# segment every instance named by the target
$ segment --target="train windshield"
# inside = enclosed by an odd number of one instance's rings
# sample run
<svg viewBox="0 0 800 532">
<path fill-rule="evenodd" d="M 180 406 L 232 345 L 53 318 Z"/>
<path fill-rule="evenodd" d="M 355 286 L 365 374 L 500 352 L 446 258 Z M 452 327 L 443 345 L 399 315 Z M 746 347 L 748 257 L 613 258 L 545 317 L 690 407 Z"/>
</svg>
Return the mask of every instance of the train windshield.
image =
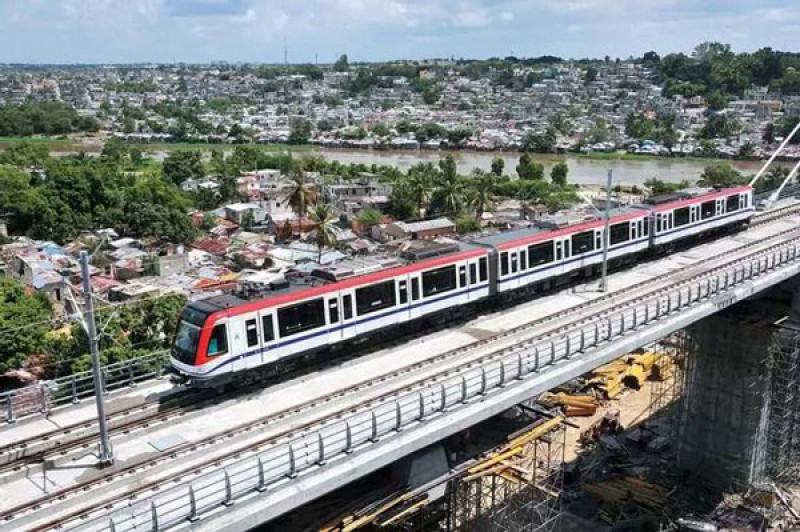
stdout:
<svg viewBox="0 0 800 532">
<path fill-rule="evenodd" d="M 187 364 L 194 364 L 198 345 L 200 337 L 201 327 L 188 322 L 182 319 L 178 326 L 173 352 L 173 356 L 178 360 Z"/>
</svg>

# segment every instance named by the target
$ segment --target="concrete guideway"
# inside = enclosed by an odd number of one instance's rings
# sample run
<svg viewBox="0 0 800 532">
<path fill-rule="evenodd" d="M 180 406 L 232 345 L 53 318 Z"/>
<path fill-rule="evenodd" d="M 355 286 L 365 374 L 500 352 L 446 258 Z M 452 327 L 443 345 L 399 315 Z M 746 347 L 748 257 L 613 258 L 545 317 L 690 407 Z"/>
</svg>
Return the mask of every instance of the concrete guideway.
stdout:
<svg viewBox="0 0 800 532">
<path fill-rule="evenodd" d="M 331 420 L 318 431 L 306 429 L 304 435 L 288 443 L 284 441 L 273 444 L 273 449 L 260 452 L 261 460 L 243 465 L 245 458 L 230 462 L 227 475 L 219 470 L 195 480 L 193 493 L 186 487 L 157 495 L 153 500 L 162 502 L 154 508 L 143 509 L 144 500 L 119 512 L 114 524 L 116 530 L 124 530 L 132 511 L 140 528 L 147 525 L 140 519 L 155 518 L 163 529 L 172 520 L 163 512 L 171 506 L 179 506 L 177 522 L 185 521 L 194 501 L 195 513 L 241 496 L 245 480 L 252 481 L 255 472 L 257 484 L 248 487 L 247 491 L 269 480 L 278 480 L 272 494 L 262 498 L 273 500 L 278 489 L 293 491 L 284 477 L 302 472 L 302 483 L 323 472 L 331 471 L 335 462 L 345 462 L 350 475 L 361 476 L 371 469 L 356 467 L 361 457 L 378 449 L 393 449 L 406 434 L 422 432 L 437 439 L 457 429 L 457 422 L 438 431 L 430 428 L 473 404 L 482 410 L 466 418 L 474 425 L 477 416 L 489 415 L 488 397 L 502 397 L 507 391 L 524 389 L 526 394 L 538 393 L 520 385 L 527 383 L 549 383 L 542 391 L 566 379 L 563 372 L 571 373 L 587 365 L 597 365 L 617 355 L 586 358 L 596 349 L 591 345 L 608 343 L 608 337 L 620 338 L 612 344 L 631 350 L 630 339 L 643 342 L 644 333 L 630 334 L 634 329 L 655 330 L 659 338 L 670 322 L 688 315 L 693 322 L 696 308 L 711 305 L 710 313 L 761 289 L 767 274 L 760 273 L 794 261 L 794 243 L 798 235 L 784 237 L 792 244 L 762 254 L 759 260 L 728 266 L 724 278 L 719 270 L 696 279 L 680 281 L 680 286 L 666 293 L 661 287 L 650 298 L 617 310 L 604 309 L 606 323 L 590 325 L 583 323 L 550 340 L 536 339 L 514 353 L 487 354 L 481 364 L 471 364 L 457 369 L 436 367 L 442 373 L 416 385 L 416 390 L 407 395 L 397 395 L 350 415 L 350 420 L 343 428 L 341 418 Z M 732 238 L 724 239 L 659 262 L 666 268 L 650 274 L 665 277 L 671 271 L 684 278 L 688 275 L 687 264 L 701 262 L 696 252 L 732 260 L 731 252 L 746 242 L 758 248 L 775 246 L 769 244 L 755 245 L 772 235 L 783 234 L 797 226 L 797 220 L 768 224 Z M 612 276 L 618 288 L 630 285 L 631 275 L 649 276 L 635 270 Z M 551 305 L 558 295 L 531 302 L 553 314 Z M 330 460 L 329 466 L 314 469 L 313 464 Z M 334 482 L 348 482 L 348 476 L 334 476 Z M 111 521 L 95 522 L 99 529 L 107 528 Z M 355 451 L 349 461 L 342 458 L 347 450 Z M 300 495 L 295 493 L 288 501 L 299 504 Z M 286 511 L 285 505 L 276 504 L 274 511 Z M 453 411 L 441 416 L 441 405 Z M 318 487 L 302 496 L 322 493 Z M 571 295 L 575 299 L 585 299 L 589 294 Z M 380 443 L 376 445 L 365 443 L 376 438 Z M 545 372 L 535 372 L 551 363 Z M 644 269 L 652 269 L 656 264 L 648 264 Z M 480 395 L 483 402 L 473 402 Z M 381 453 L 382 459 L 392 453 Z M 411 451 L 402 447 L 404 454 Z"/>
</svg>

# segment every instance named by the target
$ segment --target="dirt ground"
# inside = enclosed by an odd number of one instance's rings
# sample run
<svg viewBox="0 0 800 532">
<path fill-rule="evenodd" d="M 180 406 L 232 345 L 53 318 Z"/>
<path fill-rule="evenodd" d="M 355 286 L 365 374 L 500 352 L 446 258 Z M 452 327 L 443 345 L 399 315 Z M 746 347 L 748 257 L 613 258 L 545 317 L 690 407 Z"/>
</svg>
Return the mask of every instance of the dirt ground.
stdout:
<svg viewBox="0 0 800 532">
<path fill-rule="evenodd" d="M 651 413 L 649 409 L 652 399 L 653 382 L 646 381 L 640 390 L 626 389 L 616 398 L 599 407 L 594 415 L 590 417 L 574 417 L 568 418 L 570 423 L 578 426 L 578 428 L 567 426 L 566 436 L 565 462 L 569 462 L 575 459 L 580 446 L 578 441 L 581 433 L 611 410 L 619 410 L 621 424 L 626 429 L 630 426 L 647 418 Z"/>
</svg>

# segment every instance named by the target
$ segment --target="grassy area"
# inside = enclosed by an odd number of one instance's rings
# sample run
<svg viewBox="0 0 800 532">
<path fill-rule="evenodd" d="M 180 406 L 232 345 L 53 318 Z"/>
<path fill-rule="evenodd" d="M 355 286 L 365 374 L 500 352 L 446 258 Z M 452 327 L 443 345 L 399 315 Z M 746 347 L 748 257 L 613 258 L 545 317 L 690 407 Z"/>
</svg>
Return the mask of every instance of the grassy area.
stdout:
<svg viewBox="0 0 800 532">
<path fill-rule="evenodd" d="M 731 161 L 731 159 L 698 156 L 692 155 L 678 155 L 670 157 L 650 154 L 631 153 L 622 151 L 616 152 L 601 152 L 579 153 L 570 152 L 568 155 L 578 158 L 594 160 L 631 161 L 672 161 L 685 159 L 712 164 L 722 161 Z"/>
<path fill-rule="evenodd" d="M 183 150 L 197 150 L 206 151 L 214 149 L 220 149 L 228 151 L 235 149 L 235 145 L 231 144 L 197 143 L 131 143 L 128 145 L 134 145 L 139 147 L 144 151 L 156 152 L 160 151 Z M 256 144 L 254 145 L 268 152 L 280 152 L 284 151 L 301 152 L 311 152 L 315 147 L 311 145 L 262 144 Z"/>
<path fill-rule="evenodd" d="M 0 151 L 22 143 L 27 143 L 46 146 L 51 151 L 56 152 L 73 151 L 78 152 L 83 151 L 90 152 L 101 151 L 103 142 L 98 138 L 87 140 L 47 137 L 0 137 Z M 146 152 L 165 152 L 179 149 L 184 150 L 196 150 L 207 151 L 214 149 L 233 150 L 236 145 L 228 144 L 200 143 L 130 143 L 131 146 L 137 146 Z M 257 146 L 266 151 L 275 152 L 287 151 L 298 152 L 310 152 L 316 148 L 311 145 L 261 144 Z"/>
</svg>

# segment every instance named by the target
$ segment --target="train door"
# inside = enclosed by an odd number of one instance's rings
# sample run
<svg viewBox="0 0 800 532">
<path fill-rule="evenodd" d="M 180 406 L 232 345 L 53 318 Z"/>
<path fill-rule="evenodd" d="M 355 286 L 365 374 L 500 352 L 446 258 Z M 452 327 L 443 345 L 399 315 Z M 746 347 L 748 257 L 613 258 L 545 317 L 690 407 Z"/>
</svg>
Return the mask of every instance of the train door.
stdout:
<svg viewBox="0 0 800 532">
<path fill-rule="evenodd" d="M 408 276 L 409 295 L 409 319 L 413 319 L 421 316 L 424 312 L 420 304 L 421 302 L 421 293 L 422 288 L 421 283 L 421 274 L 417 272 Z"/>
<path fill-rule="evenodd" d="M 347 291 L 345 292 L 341 292 L 341 302 L 340 317 L 339 315 L 341 329 L 340 336 L 343 339 L 347 339 L 355 336 L 355 328 L 352 323 L 355 321 L 354 292 L 352 291 Z"/>
<path fill-rule="evenodd" d="M 720 199 L 716 199 L 715 212 L 715 216 L 720 216 L 724 214 L 725 206 L 725 200 L 726 199 L 722 198 Z"/>
<path fill-rule="evenodd" d="M 232 371 L 240 371 L 245 369 L 250 365 L 254 366 L 260 364 L 260 358 L 254 356 L 258 353 L 259 345 L 257 326 L 257 318 L 251 314 L 246 315 L 233 317 L 229 318 L 228 323 L 229 355 L 233 361 L 230 365 Z M 252 327 L 256 327 L 254 333 Z"/>
<path fill-rule="evenodd" d="M 328 337 L 330 342 L 339 342 L 342 338 L 342 314 L 340 309 L 339 296 L 337 293 L 326 298 L 327 319 L 328 327 Z"/>
<path fill-rule="evenodd" d="M 396 284 L 397 296 L 397 302 L 398 310 L 404 309 L 397 313 L 400 321 L 405 321 L 411 318 L 408 311 L 410 295 L 409 281 L 407 277 L 398 279 Z"/>
<path fill-rule="evenodd" d="M 700 219 L 699 212 L 699 205 L 691 205 L 690 208 L 690 224 L 694 224 L 696 222 Z"/>
<path fill-rule="evenodd" d="M 261 359 L 262 363 L 267 363 L 277 359 L 278 355 L 274 348 L 276 333 L 275 327 L 276 323 L 273 311 L 263 311 L 259 313 L 261 341 L 261 348 L 262 352 Z"/>
<path fill-rule="evenodd" d="M 640 236 L 642 224 L 642 219 L 637 221 L 632 221 L 630 224 L 630 236 L 632 241 L 636 241 Z"/>
</svg>

